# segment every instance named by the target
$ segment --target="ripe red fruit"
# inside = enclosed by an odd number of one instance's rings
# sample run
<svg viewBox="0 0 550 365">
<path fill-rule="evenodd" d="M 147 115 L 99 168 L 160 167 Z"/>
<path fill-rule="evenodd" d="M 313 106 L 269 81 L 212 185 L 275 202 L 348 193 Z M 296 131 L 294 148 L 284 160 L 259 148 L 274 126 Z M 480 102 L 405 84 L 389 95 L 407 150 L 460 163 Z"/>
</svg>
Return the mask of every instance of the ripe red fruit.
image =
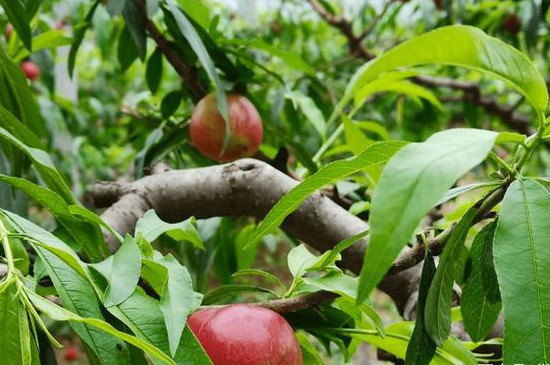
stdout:
<svg viewBox="0 0 550 365">
<path fill-rule="evenodd" d="M 61 20 L 57 20 L 55 24 L 55 29 L 58 30 L 62 30 L 63 28 L 63 21 Z"/>
<path fill-rule="evenodd" d="M 5 31 L 5 39 L 9 41 L 13 32 L 14 29 L 12 23 L 8 23 L 6 26 Z"/>
<path fill-rule="evenodd" d="M 193 145 L 204 155 L 214 160 L 222 162 L 250 156 L 256 152 L 262 142 L 263 130 L 261 119 L 254 105 L 245 96 L 234 94 L 228 94 L 228 107 L 231 136 L 223 155 L 221 155 L 225 133 L 225 123 L 217 107 L 216 100 L 216 95 L 212 93 L 203 98 L 197 105 L 192 116 L 190 126 L 190 135 Z"/>
<path fill-rule="evenodd" d="M 69 362 L 71 362 L 76 360 L 79 358 L 79 354 L 78 350 L 74 347 L 70 347 L 66 349 L 65 354 L 65 360 Z"/>
<path fill-rule="evenodd" d="M 21 66 L 21 68 L 23 72 L 28 79 L 32 81 L 36 79 L 40 74 L 40 70 L 38 66 L 34 63 L 31 61 L 24 61 Z"/>
<path fill-rule="evenodd" d="M 302 357 L 300 347 L 292 329 L 282 316 L 275 312 L 265 308 L 255 307 L 239 304 L 224 307 L 201 310 L 190 316 L 188 320 L 188 325 L 204 348 L 214 365 L 302 365 Z"/>
<path fill-rule="evenodd" d="M 511 14 L 505 19 L 504 24 L 504 29 L 508 32 L 512 34 L 516 34 L 520 31 L 521 27 L 521 22 L 519 18 L 514 14 Z"/>
</svg>

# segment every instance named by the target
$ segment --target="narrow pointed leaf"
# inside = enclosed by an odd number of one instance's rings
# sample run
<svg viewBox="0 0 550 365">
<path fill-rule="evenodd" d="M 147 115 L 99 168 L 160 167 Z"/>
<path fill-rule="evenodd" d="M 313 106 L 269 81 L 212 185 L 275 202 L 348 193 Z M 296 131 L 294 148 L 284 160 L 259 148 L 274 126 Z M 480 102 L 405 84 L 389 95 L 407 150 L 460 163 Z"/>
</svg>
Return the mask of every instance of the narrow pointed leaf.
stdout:
<svg viewBox="0 0 550 365">
<path fill-rule="evenodd" d="M 15 30 L 20 38 L 27 49 L 31 50 L 32 42 L 32 38 L 30 26 L 30 19 L 28 19 L 28 15 L 21 0 L 0 0 L 0 4 L 7 15 Z"/>
<path fill-rule="evenodd" d="M 359 155 L 351 159 L 332 162 L 324 167 L 291 190 L 272 208 L 266 217 L 257 228 L 255 233 L 246 247 L 249 247 L 255 244 L 265 235 L 275 230 L 284 220 L 287 216 L 297 209 L 306 198 L 312 193 L 320 188 L 360 171 L 370 166 L 384 163 L 400 149 L 406 144 L 403 142 L 379 142 L 373 144 L 367 148 Z"/>
<path fill-rule="evenodd" d="M 27 289 L 26 293 L 35 306 L 42 312 L 49 317 L 55 320 L 62 321 L 71 321 L 85 323 L 98 328 L 123 340 L 145 351 L 154 358 L 158 359 L 167 364 L 176 364 L 172 359 L 153 345 L 145 341 L 121 331 L 117 330 L 113 326 L 106 322 L 95 318 L 83 318 L 53 303 L 33 292 Z"/>
<path fill-rule="evenodd" d="M 425 317 L 425 321 L 426 329 L 432 339 L 437 345 L 441 345 L 448 337 L 450 333 L 451 323 L 452 292 L 454 281 L 462 275 L 465 262 L 465 248 L 464 244 L 467 234 L 473 223 L 478 208 L 474 206 L 465 214 L 456 226 L 445 245 L 438 267 L 426 300 Z"/>
<path fill-rule="evenodd" d="M 420 282 L 419 295 L 417 303 L 417 316 L 414 330 L 408 345 L 405 361 L 405 365 L 428 365 L 434 356 L 436 351 L 436 344 L 430 337 L 425 328 L 424 313 L 428 293 L 436 271 L 434 260 L 432 254 L 428 251 L 424 260 L 423 268 Z"/>
<path fill-rule="evenodd" d="M 463 289 L 461 300 L 461 311 L 465 327 L 472 340 L 476 342 L 482 341 L 492 328 L 497 319 L 501 309 L 500 295 L 498 291 L 498 284 L 494 270 L 492 250 L 494 232 L 496 227 L 496 223 L 491 223 L 478 233 L 472 244 L 470 255 L 470 261 L 471 265 L 469 274 Z"/>
<path fill-rule="evenodd" d="M 189 20 L 184 12 L 177 8 L 173 0 L 167 0 L 168 9 L 173 17 L 181 33 L 189 43 L 213 84 L 216 91 L 216 98 L 217 106 L 225 122 L 225 131 L 224 148 L 226 147 L 230 137 L 228 103 L 222 82 L 215 68 L 215 66 L 204 44 L 197 31 Z"/>
</svg>

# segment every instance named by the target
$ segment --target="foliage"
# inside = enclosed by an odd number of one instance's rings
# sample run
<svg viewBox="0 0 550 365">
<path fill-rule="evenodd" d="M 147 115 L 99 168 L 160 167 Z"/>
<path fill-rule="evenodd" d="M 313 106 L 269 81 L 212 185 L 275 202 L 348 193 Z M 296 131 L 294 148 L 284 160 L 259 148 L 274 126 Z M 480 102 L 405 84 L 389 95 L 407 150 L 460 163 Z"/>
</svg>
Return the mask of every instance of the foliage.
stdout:
<svg viewBox="0 0 550 365">
<path fill-rule="evenodd" d="M 361 343 L 367 343 L 410 364 L 474 364 L 491 355 L 481 353 L 484 344 L 503 348 L 503 363 L 550 363 L 550 286 L 548 282 L 550 194 L 548 190 L 549 136 L 547 73 L 549 1 L 432 1 L 297 1 L 244 2 L 246 7 L 214 1 L 180 0 L 37 1 L 33 0 L 0 0 L 0 25 L 14 27 L 0 44 L 0 242 L 0 323 L 0 349 L 5 364 L 40 364 L 66 331 L 79 340 L 91 364 L 210 364 L 209 358 L 185 322 L 188 316 L 202 306 L 248 301 L 278 303 L 324 294 L 324 301 L 284 314 L 297 333 L 305 363 L 351 362 Z M 189 141 L 188 122 L 195 104 L 208 92 L 216 92 L 217 106 L 225 121 L 225 147 L 231 136 L 226 94 L 239 93 L 251 100 L 262 117 L 265 134 L 260 151 L 254 155 L 300 182 L 274 205 L 259 223 L 248 217 L 191 217 L 181 222 L 167 223 L 153 210 L 146 211 L 130 232 L 120 232 L 89 204 L 94 181 L 141 179 L 159 161 L 178 169 L 213 166 Z M 317 190 L 365 223 L 365 229 L 318 253 L 278 229 Z M 387 276 L 419 264 L 424 261 L 414 323 L 387 312 L 375 289 Z M 346 249 L 359 245 L 368 240 L 360 276 L 343 269 Z M 27 81 L 19 66 L 29 60 L 41 67 L 39 80 Z M 505 326 L 502 339 L 487 337 L 502 311 Z M 450 327 L 461 320 L 472 342 L 462 341 Z M 463 290 L 459 309 L 453 295 L 457 285 Z M 519 31 L 510 25 L 510 16 L 517 16 Z"/>
</svg>

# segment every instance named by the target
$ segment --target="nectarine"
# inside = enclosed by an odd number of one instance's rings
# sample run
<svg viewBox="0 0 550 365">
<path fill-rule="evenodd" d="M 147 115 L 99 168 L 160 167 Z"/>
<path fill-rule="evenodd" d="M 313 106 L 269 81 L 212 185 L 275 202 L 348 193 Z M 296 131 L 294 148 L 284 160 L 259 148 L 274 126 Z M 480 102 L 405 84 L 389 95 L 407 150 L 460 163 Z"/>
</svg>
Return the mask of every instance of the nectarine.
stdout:
<svg viewBox="0 0 550 365">
<path fill-rule="evenodd" d="M 239 304 L 224 307 L 200 310 L 188 318 L 188 325 L 204 348 L 214 365 L 302 365 L 302 359 L 301 350 L 292 329 L 282 316 L 272 310 Z"/>
<path fill-rule="evenodd" d="M 217 96 L 213 93 L 203 98 L 197 105 L 192 115 L 190 126 L 190 135 L 193 145 L 204 155 L 216 161 L 224 162 L 250 156 L 256 152 L 262 142 L 263 132 L 262 122 L 258 112 L 254 106 L 246 97 L 236 94 L 228 94 L 229 125 L 231 133 L 230 140 L 224 152 L 222 150 L 225 134 L 225 122 L 217 107 Z"/>
</svg>

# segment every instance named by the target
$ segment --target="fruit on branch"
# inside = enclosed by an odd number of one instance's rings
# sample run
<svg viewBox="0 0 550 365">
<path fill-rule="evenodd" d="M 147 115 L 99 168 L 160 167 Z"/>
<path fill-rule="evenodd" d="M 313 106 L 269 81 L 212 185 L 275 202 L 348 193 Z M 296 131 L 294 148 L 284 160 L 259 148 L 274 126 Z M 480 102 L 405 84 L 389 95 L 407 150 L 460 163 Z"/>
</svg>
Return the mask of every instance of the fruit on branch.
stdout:
<svg viewBox="0 0 550 365">
<path fill-rule="evenodd" d="M 300 347 L 292 329 L 282 316 L 272 310 L 239 304 L 217 308 L 199 310 L 188 318 L 188 325 L 204 348 L 214 365 L 273 365 L 277 364 L 292 365 L 302 365 L 302 357 Z"/>
<path fill-rule="evenodd" d="M 25 61 L 21 64 L 21 68 L 23 72 L 28 79 L 32 81 L 36 79 L 40 74 L 40 70 L 38 66 L 34 63 L 31 61 Z"/>
<path fill-rule="evenodd" d="M 262 142 L 263 128 L 260 116 L 253 104 L 244 96 L 236 94 L 228 94 L 229 127 L 231 134 L 227 148 L 222 152 L 226 128 L 225 122 L 217 107 L 217 99 L 215 94 L 211 93 L 202 99 L 197 105 L 192 115 L 190 126 L 190 135 L 192 143 L 203 155 L 220 162 L 224 162 L 250 156 L 256 152 Z"/>
<path fill-rule="evenodd" d="M 79 358 L 79 354 L 78 350 L 74 347 L 70 347 L 66 349 L 65 354 L 65 360 L 69 362 L 75 361 Z"/>
<path fill-rule="evenodd" d="M 520 31 L 521 27 L 521 23 L 520 19 L 513 13 L 508 15 L 504 22 L 504 29 L 508 32 L 512 34 L 516 34 Z"/>
<path fill-rule="evenodd" d="M 7 23 L 5 30 L 5 36 L 6 40 L 10 40 L 14 29 L 12 23 Z"/>
</svg>

